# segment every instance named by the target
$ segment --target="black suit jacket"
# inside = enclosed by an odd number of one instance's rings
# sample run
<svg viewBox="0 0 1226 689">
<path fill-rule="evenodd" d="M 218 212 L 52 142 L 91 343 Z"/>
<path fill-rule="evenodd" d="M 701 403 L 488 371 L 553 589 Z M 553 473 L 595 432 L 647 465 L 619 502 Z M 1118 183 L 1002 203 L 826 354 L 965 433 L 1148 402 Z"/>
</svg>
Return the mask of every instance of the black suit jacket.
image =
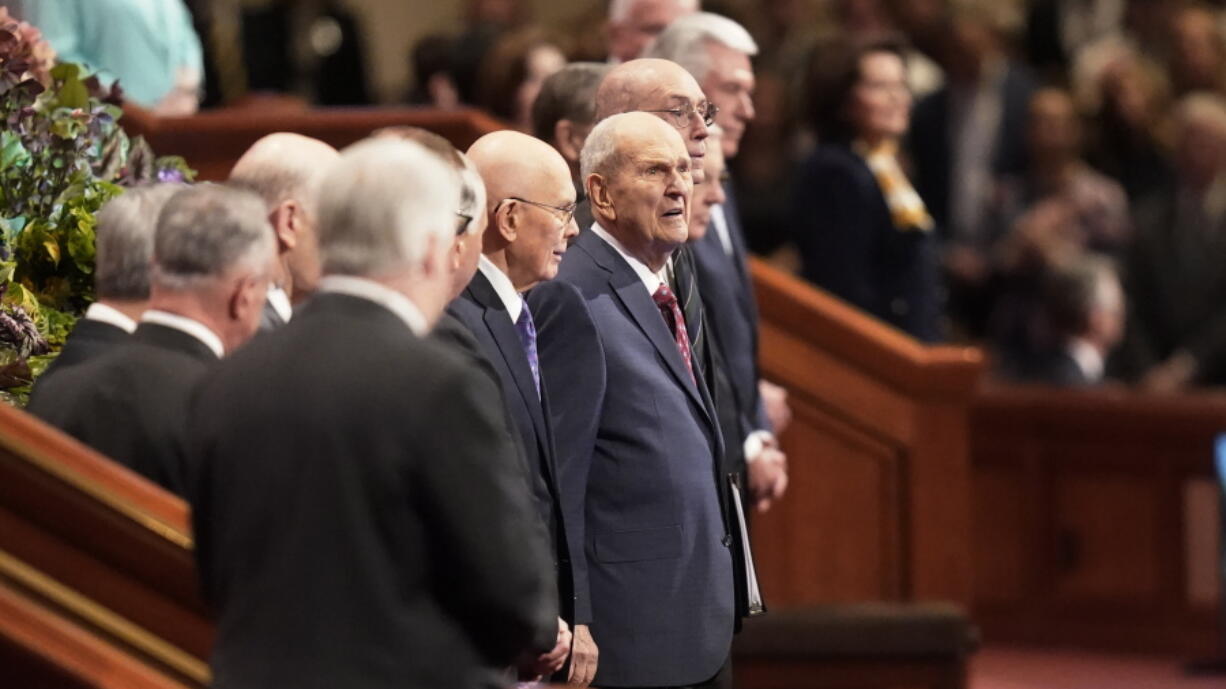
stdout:
<svg viewBox="0 0 1226 689">
<path fill-rule="evenodd" d="M 196 338 L 179 330 L 151 323 L 141 323 L 131 337 L 105 354 L 63 370 L 41 384 L 37 396 L 32 398 L 27 410 L 109 457 L 180 495 L 184 493 L 183 442 L 189 399 L 193 389 L 217 361 L 216 354 Z"/>
<path fill-rule="evenodd" d="M 190 432 L 193 521 L 202 586 L 220 616 L 212 661 L 215 688 L 271 687 L 392 689 L 410 686 L 475 686 L 489 679 L 485 668 L 508 665 L 522 653 L 551 649 L 557 633 L 554 573 L 545 565 L 547 545 L 503 430 L 498 391 L 461 356 L 415 336 L 390 310 L 365 299 L 326 292 L 314 298 L 285 327 L 256 339 L 216 369 L 195 400 Z"/>
<path fill-rule="evenodd" d="M 565 255 L 557 279 L 534 288 L 528 296 L 538 328 L 543 377 L 550 397 L 570 551 L 575 563 L 578 623 L 590 625 L 601 655 L 595 683 L 601 686 L 682 686 L 707 681 L 727 659 L 735 621 L 734 564 L 724 513 L 728 485 L 721 471 L 722 437 L 701 368 L 696 366 L 694 384 L 661 312 L 630 265 L 594 232 L 582 232 Z"/>
<path fill-rule="evenodd" d="M 108 351 L 115 345 L 128 339 L 129 333 L 114 325 L 101 321 L 81 317 L 74 326 L 59 354 L 37 380 L 31 392 L 31 400 L 35 399 L 45 382 L 59 372 L 93 358 Z"/>
<path fill-rule="evenodd" d="M 934 232 L 896 229 L 876 179 L 863 160 L 845 144 L 831 143 L 819 145 L 801 168 L 793 208 L 792 225 L 802 260 L 803 277 L 846 301 L 917 338 L 929 342 L 939 339 L 939 321 L 942 308 L 938 288 L 939 277 Z"/>
<path fill-rule="evenodd" d="M 548 412 L 548 395 L 542 384 L 539 397 L 519 334 L 504 304 L 484 274 L 478 271 L 461 296 L 449 306 L 448 312 L 472 333 L 484 357 L 496 371 L 510 420 L 526 460 L 527 475 L 541 520 L 549 531 L 553 545 L 553 563 L 558 569 L 559 597 L 565 618 L 573 622 L 574 604 L 573 577 L 557 478 L 557 462 Z"/>
</svg>

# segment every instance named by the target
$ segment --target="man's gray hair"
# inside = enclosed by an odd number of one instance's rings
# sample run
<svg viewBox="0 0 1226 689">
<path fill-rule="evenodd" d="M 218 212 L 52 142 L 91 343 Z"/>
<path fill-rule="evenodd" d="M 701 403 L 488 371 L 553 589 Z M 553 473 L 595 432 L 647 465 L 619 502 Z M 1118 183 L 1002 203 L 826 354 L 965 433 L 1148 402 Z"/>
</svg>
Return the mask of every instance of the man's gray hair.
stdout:
<svg viewBox="0 0 1226 689">
<path fill-rule="evenodd" d="M 167 201 L 159 216 L 154 240 L 153 261 L 153 279 L 158 285 L 174 290 L 192 290 L 205 283 L 224 276 L 236 269 L 258 273 L 266 269 L 276 251 L 274 238 L 269 229 L 264 202 L 253 192 L 217 184 L 203 184 L 182 189 Z"/>
<path fill-rule="evenodd" d="M 628 17 L 636 4 L 643 0 L 611 0 L 609 4 L 608 19 L 611 23 L 619 23 L 625 21 Z M 696 9 L 700 6 L 699 0 L 667 0 L 679 6 Z"/>
<path fill-rule="evenodd" d="M 326 174 L 320 200 L 319 223 L 319 243 L 324 273 L 370 277 L 407 270 L 415 273 L 424 259 L 431 240 L 451 246 L 455 236 L 461 200 L 461 181 L 455 169 L 418 143 L 390 137 L 366 139 L 344 150 L 340 159 Z"/>
<path fill-rule="evenodd" d="M 533 135 L 546 142 L 553 141 L 557 122 L 566 120 L 583 125 L 591 124 L 595 118 L 595 94 L 600 82 L 612 67 L 608 64 L 592 62 L 573 62 L 546 78 L 532 107 Z"/>
<path fill-rule="evenodd" d="M 633 113 L 622 113 L 612 115 L 600 121 L 589 134 L 580 153 L 580 180 L 585 186 L 587 178 L 592 174 L 596 173 L 606 176 L 622 164 L 624 156 L 617 148 L 617 130 L 620 122 Z"/>
<path fill-rule="evenodd" d="M 160 212 L 171 197 L 186 187 L 181 184 L 160 183 L 134 188 L 107 202 L 98 213 L 96 230 L 95 293 L 98 300 L 142 301 L 148 299 L 150 294 L 150 265 L 153 253 L 154 238 Z"/>
<path fill-rule="evenodd" d="M 757 55 L 759 49 L 753 38 L 743 26 L 732 19 L 709 12 L 701 12 L 676 19 L 647 50 L 643 57 L 671 60 L 681 65 L 700 82 L 706 77 L 711 67 L 711 60 L 706 46 L 711 43 L 719 44 L 751 57 Z"/>
<path fill-rule="evenodd" d="M 461 200 L 458 212 L 469 218 L 461 234 L 466 234 L 472 231 L 477 222 L 478 218 L 486 213 L 487 194 L 483 180 L 472 161 L 464 153 L 458 153 L 465 165 L 460 172 L 461 186 Z"/>
</svg>

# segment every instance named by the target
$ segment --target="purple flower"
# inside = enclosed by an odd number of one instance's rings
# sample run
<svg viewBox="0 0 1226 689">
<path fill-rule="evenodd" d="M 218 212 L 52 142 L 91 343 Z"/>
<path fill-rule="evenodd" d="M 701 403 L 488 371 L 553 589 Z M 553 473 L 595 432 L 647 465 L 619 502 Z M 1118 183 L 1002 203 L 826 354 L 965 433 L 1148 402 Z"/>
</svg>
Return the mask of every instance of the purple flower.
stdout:
<svg viewBox="0 0 1226 689">
<path fill-rule="evenodd" d="M 165 168 L 157 170 L 157 182 L 168 183 L 184 183 L 186 180 L 182 171 L 175 168 Z"/>
</svg>

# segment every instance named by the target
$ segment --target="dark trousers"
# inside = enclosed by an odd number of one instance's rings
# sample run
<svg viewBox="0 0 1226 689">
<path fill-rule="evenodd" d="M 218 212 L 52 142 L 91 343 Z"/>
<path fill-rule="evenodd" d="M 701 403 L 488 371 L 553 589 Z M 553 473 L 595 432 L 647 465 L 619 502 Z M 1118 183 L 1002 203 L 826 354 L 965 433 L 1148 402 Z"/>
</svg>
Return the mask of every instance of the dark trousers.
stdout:
<svg viewBox="0 0 1226 689">
<path fill-rule="evenodd" d="M 661 687 L 637 688 L 638 689 L 732 689 L 733 683 L 731 664 L 731 656 L 724 663 L 713 677 L 701 683 L 679 687 Z M 619 689 L 614 687 L 608 687 L 601 685 L 599 689 Z"/>
</svg>

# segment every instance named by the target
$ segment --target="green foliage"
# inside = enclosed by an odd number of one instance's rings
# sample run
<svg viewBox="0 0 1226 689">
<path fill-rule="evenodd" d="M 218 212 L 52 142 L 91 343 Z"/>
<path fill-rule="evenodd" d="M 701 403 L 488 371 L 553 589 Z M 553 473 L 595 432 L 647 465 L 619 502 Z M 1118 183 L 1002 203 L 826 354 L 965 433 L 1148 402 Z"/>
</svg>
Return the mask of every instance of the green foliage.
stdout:
<svg viewBox="0 0 1226 689">
<path fill-rule="evenodd" d="M 125 187 L 153 181 L 190 181 L 194 175 L 181 157 L 157 158 L 143 138 L 130 139 L 118 124 L 122 113 L 113 94 L 76 64 L 64 63 L 51 66 L 52 54 L 33 27 L 13 21 L 0 6 L 0 321 L 0 399 L 21 403 L 32 380 L 46 367 L 77 319 L 93 300 L 96 214 L 106 202 L 122 193 Z"/>
</svg>

